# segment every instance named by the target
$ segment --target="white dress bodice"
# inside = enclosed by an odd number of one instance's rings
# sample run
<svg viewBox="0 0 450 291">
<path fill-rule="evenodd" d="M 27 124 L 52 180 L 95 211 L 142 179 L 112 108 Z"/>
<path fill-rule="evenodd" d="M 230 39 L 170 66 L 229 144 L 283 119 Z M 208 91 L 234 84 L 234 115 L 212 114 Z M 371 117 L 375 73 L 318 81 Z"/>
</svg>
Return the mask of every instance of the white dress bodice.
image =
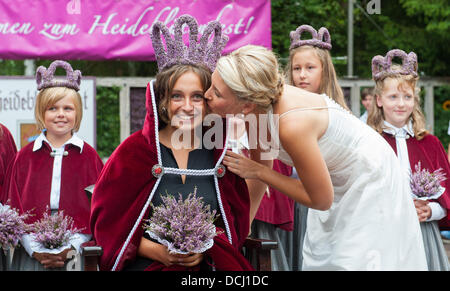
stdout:
<svg viewBox="0 0 450 291">
<path fill-rule="evenodd" d="M 327 110 L 329 118 L 327 130 L 317 142 L 331 178 L 334 190 L 334 200 L 330 209 L 325 211 L 310 209 L 307 221 L 307 229 L 303 252 L 303 270 L 426 270 L 427 266 L 420 228 L 414 205 L 410 195 L 409 181 L 392 149 L 382 137 L 382 136 L 325 95 L 321 95 L 326 101 L 327 107 L 301 108 L 283 113 L 279 118 L 286 114 L 301 114 L 306 110 Z M 279 143 L 272 142 L 271 147 L 278 147 L 274 157 L 293 167 L 292 159 Z M 269 110 L 269 127 L 273 140 L 279 140 L 277 122 Z"/>
</svg>

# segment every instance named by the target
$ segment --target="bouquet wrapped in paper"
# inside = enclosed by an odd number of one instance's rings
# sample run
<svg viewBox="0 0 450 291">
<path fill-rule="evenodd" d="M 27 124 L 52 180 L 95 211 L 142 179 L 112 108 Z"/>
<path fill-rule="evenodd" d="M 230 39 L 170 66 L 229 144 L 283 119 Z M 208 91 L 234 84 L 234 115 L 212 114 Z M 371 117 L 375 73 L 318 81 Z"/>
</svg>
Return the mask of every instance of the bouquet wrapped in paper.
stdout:
<svg viewBox="0 0 450 291">
<path fill-rule="evenodd" d="M 413 194 L 415 199 L 424 200 L 436 199 L 440 197 L 444 192 L 445 188 L 441 186 L 441 182 L 446 180 L 445 174 L 442 168 L 440 168 L 431 173 L 426 169 L 421 169 L 420 161 L 415 167 L 415 172 L 411 174 L 410 185 Z"/>
<path fill-rule="evenodd" d="M 183 254 L 194 253 L 201 253 L 212 247 L 214 242 L 213 240 L 217 233 L 214 223 L 216 216 L 216 211 L 210 211 L 210 205 L 205 205 L 201 197 L 196 197 L 196 187 L 193 194 L 192 192 L 184 201 L 180 193 L 178 201 L 174 196 L 169 195 L 162 198 L 163 204 L 153 208 L 153 213 L 151 217 L 144 226 L 144 228 L 151 238 L 168 247 L 169 251 L 173 253 Z"/>
<path fill-rule="evenodd" d="M 35 244 L 38 244 L 38 252 L 55 253 L 53 254 L 59 253 L 66 249 L 71 247 L 69 241 L 72 235 L 81 231 L 73 226 L 73 218 L 69 216 L 65 216 L 63 211 L 59 211 L 52 215 L 48 215 L 48 208 L 42 218 L 34 223 L 32 236 Z"/>
<path fill-rule="evenodd" d="M 30 215 L 27 213 L 20 215 L 16 209 L 12 208 L 8 205 L 4 205 L 0 204 L 0 247 L 5 253 L 11 248 L 15 248 L 18 244 L 21 237 L 29 231 L 29 226 L 24 222 Z"/>
</svg>

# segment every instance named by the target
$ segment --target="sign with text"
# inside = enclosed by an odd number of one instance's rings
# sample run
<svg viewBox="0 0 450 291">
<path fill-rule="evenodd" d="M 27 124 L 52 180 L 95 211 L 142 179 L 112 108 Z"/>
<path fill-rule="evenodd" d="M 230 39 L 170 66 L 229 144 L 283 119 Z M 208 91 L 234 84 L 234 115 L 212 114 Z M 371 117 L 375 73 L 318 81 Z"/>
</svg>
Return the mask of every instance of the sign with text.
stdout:
<svg viewBox="0 0 450 291">
<path fill-rule="evenodd" d="M 271 8 L 270 1 L 264 0 L 211 0 L 191 1 L 169 0 L 163 1 L 107 0 L 0 0 L 0 59 L 23 59 L 27 58 L 103 60 L 112 59 L 137 60 L 155 60 L 154 53 L 149 34 L 154 21 L 161 21 L 173 31 L 174 19 L 184 14 L 190 14 L 197 19 L 200 34 L 210 21 L 217 20 L 222 23 L 223 31 L 230 39 L 224 51 L 228 53 L 244 45 L 253 44 L 271 48 Z"/>
<path fill-rule="evenodd" d="M 27 77 L 0 77 L 0 122 L 7 127 L 13 136 L 18 149 L 22 148 L 27 144 L 33 141 L 40 133 L 36 127 L 34 112 L 35 100 L 38 93 L 35 78 Z M 90 145 L 96 148 L 96 93 L 95 78 L 89 77 L 83 77 L 80 87 L 79 94 L 81 95 L 83 108 L 83 116 L 80 128 L 77 134 L 86 142 Z"/>
</svg>

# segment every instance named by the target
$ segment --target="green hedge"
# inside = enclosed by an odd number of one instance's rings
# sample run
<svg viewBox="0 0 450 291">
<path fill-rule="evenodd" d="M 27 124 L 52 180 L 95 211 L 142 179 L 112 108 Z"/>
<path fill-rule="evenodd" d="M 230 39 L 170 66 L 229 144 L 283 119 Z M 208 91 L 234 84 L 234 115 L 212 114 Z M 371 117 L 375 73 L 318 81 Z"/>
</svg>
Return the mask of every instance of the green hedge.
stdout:
<svg viewBox="0 0 450 291">
<path fill-rule="evenodd" d="M 114 150 L 120 143 L 120 126 L 119 103 L 119 97 L 120 87 L 97 87 L 96 105 L 97 109 L 97 151 L 100 157 L 109 157 Z"/>
</svg>

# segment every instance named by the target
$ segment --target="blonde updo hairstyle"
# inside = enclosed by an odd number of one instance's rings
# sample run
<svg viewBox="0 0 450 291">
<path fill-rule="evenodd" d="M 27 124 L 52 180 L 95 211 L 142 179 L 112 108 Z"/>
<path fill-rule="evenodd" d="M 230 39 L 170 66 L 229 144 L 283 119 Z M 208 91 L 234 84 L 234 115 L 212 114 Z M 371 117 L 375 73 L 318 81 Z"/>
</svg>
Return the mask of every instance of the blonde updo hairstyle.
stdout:
<svg viewBox="0 0 450 291">
<path fill-rule="evenodd" d="M 279 70 L 279 66 L 277 58 L 273 52 L 261 46 L 250 45 L 246 45 L 234 51 L 228 55 L 220 58 L 217 63 L 216 70 L 229 88 L 233 91 L 239 101 L 255 103 L 262 111 L 267 111 L 271 105 L 277 102 L 283 91 L 284 83 L 284 79 Z"/>
</svg>

